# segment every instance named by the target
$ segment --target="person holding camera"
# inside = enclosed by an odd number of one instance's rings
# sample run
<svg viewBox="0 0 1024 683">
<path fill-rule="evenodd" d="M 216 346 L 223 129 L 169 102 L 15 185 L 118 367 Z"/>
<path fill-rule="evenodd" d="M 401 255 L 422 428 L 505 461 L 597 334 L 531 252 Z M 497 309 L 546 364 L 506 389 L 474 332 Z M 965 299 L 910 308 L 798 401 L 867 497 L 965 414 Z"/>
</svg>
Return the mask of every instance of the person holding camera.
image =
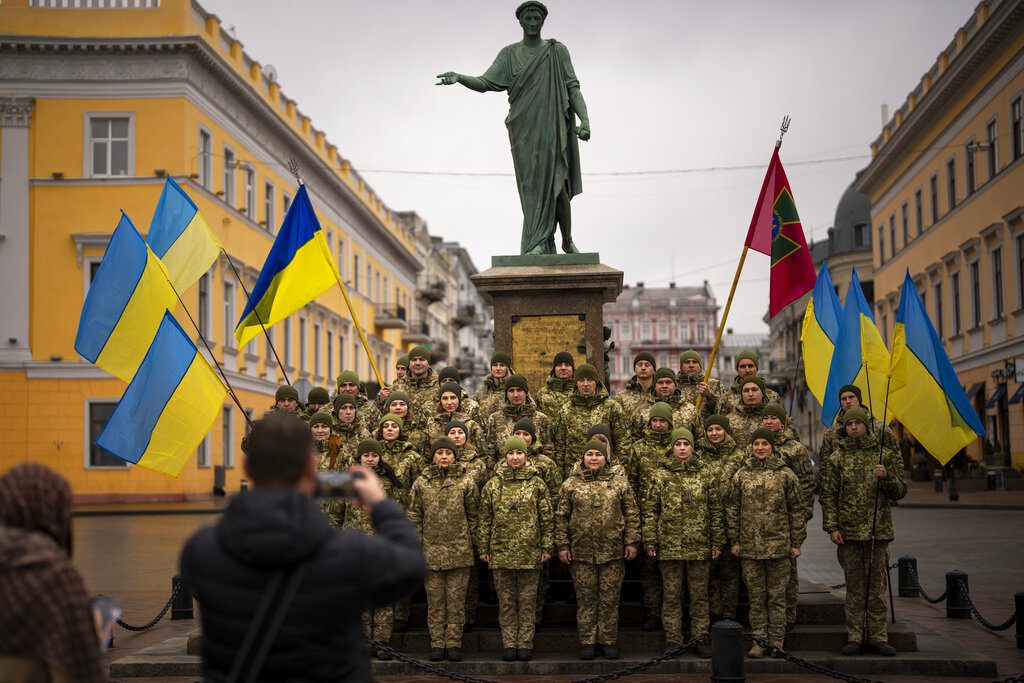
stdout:
<svg viewBox="0 0 1024 683">
<path fill-rule="evenodd" d="M 361 467 L 352 469 L 346 489 L 370 515 L 374 536 L 346 529 L 335 531 L 316 503 L 318 457 L 308 425 L 293 415 L 272 415 L 256 422 L 244 450 L 244 469 L 253 489 L 232 498 L 219 522 L 196 533 L 185 545 L 181 557 L 181 573 L 193 589 L 199 603 L 203 634 L 201 654 L 203 679 L 208 681 L 260 679 L 318 681 L 369 680 L 371 673 L 360 618 L 361 612 L 391 604 L 412 593 L 426 576 L 425 562 L 416 532 L 400 507 L 387 497 L 375 472 Z"/>
</svg>

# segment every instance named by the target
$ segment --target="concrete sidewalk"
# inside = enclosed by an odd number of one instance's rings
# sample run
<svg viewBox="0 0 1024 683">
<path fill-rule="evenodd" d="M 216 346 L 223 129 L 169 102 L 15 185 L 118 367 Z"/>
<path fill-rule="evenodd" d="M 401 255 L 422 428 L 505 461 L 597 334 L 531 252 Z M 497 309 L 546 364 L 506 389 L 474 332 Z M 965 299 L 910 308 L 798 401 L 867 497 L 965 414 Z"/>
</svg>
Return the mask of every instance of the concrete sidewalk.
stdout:
<svg viewBox="0 0 1024 683">
<path fill-rule="evenodd" d="M 1024 490 L 1001 490 L 989 491 L 984 489 L 984 480 L 979 478 L 965 479 L 957 478 L 957 487 L 960 499 L 955 502 L 949 499 L 949 481 L 944 481 L 942 493 L 935 491 L 934 482 L 908 482 L 908 492 L 906 497 L 899 502 L 899 507 L 916 508 L 942 508 L 1024 510 Z"/>
</svg>

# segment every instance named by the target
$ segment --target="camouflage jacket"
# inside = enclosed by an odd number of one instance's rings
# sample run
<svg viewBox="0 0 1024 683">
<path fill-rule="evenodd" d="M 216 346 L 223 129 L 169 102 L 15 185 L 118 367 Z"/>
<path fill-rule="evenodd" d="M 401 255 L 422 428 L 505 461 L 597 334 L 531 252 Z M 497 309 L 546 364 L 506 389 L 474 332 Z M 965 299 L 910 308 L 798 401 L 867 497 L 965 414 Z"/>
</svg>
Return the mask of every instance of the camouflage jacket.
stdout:
<svg viewBox="0 0 1024 683">
<path fill-rule="evenodd" d="M 476 545 L 478 554 L 490 556 L 490 569 L 535 569 L 541 565 L 541 553 L 552 553 L 554 544 L 553 531 L 553 513 L 547 487 L 538 475 L 537 469 L 528 464 L 521 468 L 498 468 L 495 475 L 486 483 L 481 492 Z"/>
<path fill-rule="evenodd" d="M 314 440 L 314 445 L 316 450 L 319 455 L 318 467 L 318 471 L 335 470 L 341 469 L 339 455 L 341 447 L 341 438 L 332 433 L 326 439 L 320 440 Z M 333 466 L 330 460 L 334 459 Z"/>
<path fill-rule="evenodd" d="M 433 370 L 428 368 L 427 376 L 421 377 L 413 377 L 410 371 L 405 378 L 393 381 L 391 389 L 392 392 L 403 392 L 408 394 L 413 404 L 410 408 L 415 415 L 423 416 L 423 423 L 427 422 L 425 418 L 433 413 L 438 400 L 437 393 L 439 386 L 437 377 Z"/>
<path fill-rule="evenodd" d="M 691 431 L 695 437 L 702 431 L 702 422 L 699 414 L 694 404 L 684 401 L 678 389 L 672 396 L 664 397 L 654 396 L 655 401 L 663 402 L 670 406 L 673 412 L 672 423 L 672 428 L 685 428 Z M 649 428 L 650 410 L 655 403 L 650 403 L 638 408 L 634 416 L 631 430 L 635 437 L 639 437 Z"/>
<path fill-rule="evenodd" d="M 673 456 L 666 456 L 661 459 L 643 503 L 643 543 L 646 549 L 656 548 L 658 560 L 711 560 L 711 550 L 723 547 L 726 541 L 724 527 L 724 510 L 719 483 L 709 468 L 695 455 L 685 462 Z"/>
<path fill-rule="evenodd" d="M 554 459 L 559 463 L 564 477 L 571 471 L 572 466 L 581 455 L 578 450 L 586 441 L 586 434 L 591 427 L 602 424 L 608 426 L 611 431 L 613 446 L 616 450 L 628 451 L 632 438 L 622 407 L 609 397 L 603 383 L 599 382 L 594 396 L 582 396 L 575 388 L 566 407 L 558 416 L 553 418 L 553 430 L 555 453 Z"/>
<path fill-rule="evenodd" d="M 607 465 L 596 473 L 585 469 L 577 463 L 562 486 L 555 516 L 555 540 L 557 549 L 571 551 L 573 561 L 601 564 L 622 559 L 627 545 L 640 546 L 640 514 L 634 494 L 625 477 L 616 473 Z"/>
<path fill-rule="evenodd" d="M 713 400 L 704 402 L 709 403 L 708 409 L 714 413 L 725 415 L 729 415 L 743 406 L 742 395 L 742 384 L 739 376 L 736 376 L 733 381 L 728 390 L 723 390 L 720 395 Z M 783 404 L 781 396 L 771 388 L 766 388 L 764 392 L 764 396 L 767 402 Z"/>
<path fill-rule="evenodd" d="M 822 442 L 819 453 L 819 470 L 824 471 L 825 466 L 831 456 L 837 449 L 841 440 L 847 436 L 843 422 L 846 410 L 840 409 L 833 424 L 823 435 Z M 874 434 L 880 433 L 883 435 L 884 447 L 899 453 L 899 447 L 891 428 L 872 416 L 870 430 Z"/>
<path fill-rule="evenodd" d="M 767 400 L 762 398 L 762 403 L 754 406 L 742 405 L 734 408 L 728 415 L 730 426 L 730 433 L 739 448 L 745 449 L 751 444 L 751 433 L 762 426 L 764 408 L 767 404 Z"/>
<path fill-rule="evenodd" d="M 784 430 L 776 435 L 776 442 L 772 452 L 779 456 L 787 468 L 793 472 L 799 481 L 804 509 L 805 519 L 808 520 L 813 516 L 815 479 L 812 460 L 808 449 L 800 442 L 792 438 Z"/>
<path fill-rule="evenodd" d="M 449 413 L 441 411 L 435 411 L 426 425 L 424 432 L 427 443 L 431 444 L 436 439 L 447 435 L 445 428 L 451 421 L 456 420 L 463 422 L 467 428 L 467 443 L 472 443 L 476 447 L 484 447 L 484 432 L 480 425 L 466 413 L 460 410 L 453 413 Z"/>
<path fill-rule="evenodd" d="M 639 383 L 635 375 L 627 383 L 622 391 L 617 393 L 615 399 L 622 407 L 628 422 L 632 424 L 637 410 L 647 407 L 655 402 L 651 391 L 643 388 Z"/>
<path fill-rule="evenodd" d="M 338 509 L 340 513 L 337 526 L 339 525 L 343 528 L 359 530 L 369 535 L 373 535 L 371 515 L 358 506 L 355 501 L 338 501 Z M 389 498 L 395 499 L 395 491 L 390 480 L 385 475 L 383 469 L 378 466 L 374 470 L 380 480 L 383 489 Z"/>
<path fill-rule="evenodd" d="M 345 469 L 351 465 L 355 464 L 356 448 L 359 442 L 370 435 L 363 429 L 357 418 L 355 422 L 347 424 L 335 420 L 333 431 L 340 439 L 340 447 L 338 457 L 336 461 L 337 465 L 337 469 Z"/>
<path fill-rule="evenodd" d="M 834 457 L 830 458 L 821 478 L 820 500 L 823 514 L 823 528 L 826 532 L 841 531 L 844 541 L 870 541 L 874 510 L 878 511 L 874 537 L 879 540 L 892 540 L 894 536 L 890 502 L 903 498 L 908 490 L 903 475 L 903 463 L 898 451 L 883 448 L 882 463 L 887 471 L 886 479 L 878 479 L 872 471 L 879 462 L 879 436 L 874 432 L 861 437 L 846 437 L 841 440 Z M 876 481 L 879 487 L 879 497 L 875 497 Z"/>
<path fill-rule="evenodd" d="M 549 457 L 553 455 L 554 451 L 551 447 L 552 441 L 552 423 L 548 416 L 536 408 L 536 404 L 532 396 L 527 395 L 526 402 L 523 406 L 514 406 L 503 400 L 500 410 L 491 414 L 486 428 L 485 453 L 497 461 L 503 459 L 504 455 L 501 451 L 505 441 L 512 435 L 515 423 L 525 417 L 529 417 L 533 420 L 538 444 Z"/>
<path fill-rule="evenodd" d="M 405 508 L 408 504 L 412 485 L 424 467 L 424 460 L 409 443 L 402 439 L 389 442 L 381 439 L 382 450 L 381 457 L 394 471 L 397 478 L 402 484 L 402 490 L 395 492 L 393 498 Z"/>
<path fill-rule="evenodd" d="M 645 431 L 643 437 L 634 441 L 627 464 L 627 470 L 630 482 L 641 505 L 656 469 L 668 450 L 672 447 L 671 432 L 657 433 L 648 427 Z"/>
<path fill-rule="evenodd" d="M 478 505 L 478 491 L 473 475 L 457 461 L 445 470 L 433 464 L 427 467 L 413 485 L 407 514 L 419 534 L 423 544 L 428 570 L 442 570 L 474 566 L 476 559 L 473 544 L 477 525 Z"/>
<path fill-rule="evenodd" d="M 801 498 L 800 485 L 797 478 L 779 457 L 773 455 L 762 462 L 753 456 L 746 458 L 732 478 L 726 508 L 727 532 L 730 544 L 740 544 L 740 556 L 749 559 L 768 559 L 788 557 L 792 548 L 800 548 L 806 537 L 805 505 Z"/>
<path fill-rule="evenodd" d="M 505 380 L 495 380 L 489 373 L 482 383 L 480 388 L 474 393 L 473 398 L 478 405 L 478 417 L 481 424 L 485 424 L 493 413 L 501 410 L 505 397 Z"/>
<path fill-rule="evenodd" d="M 492 475 L 493 464 L 491 460 L 482 455 L 472 444 L 466 444 L 457 452 L 457 460 L 473 478 L 478 490 L 489 480 Z"/>
<path fill-rule="evenodd" d="M 356 403 L 356 419 L 365 431 L 372 433 L 376 428 L 376 416 L 374 415 L 373 402 L 369 401 L 361 384 L 358 393 L 354 395 Z M 321 410 L 330 413 L 333 406 L 334 399 L 340 394 L 335 390 L 331 395 L 331 403 L 323 407 Z"/>
<path fill-rule="evenodd" d="M 696 405 L 697 391 L 698 386 L 703 379 L 703 375 L 701 374 L 691 376 L 679 371 L 676 377 L 676 382 L 680 389 L 682 400 L 686 403 Z M 705 396 L 701 403 L 700 413 L 703 418 L 712 414 L 711 406 L 717 406 L 725 390 L 720 380 L 709 377 L 708 384 L 712 393 L 712 397 Z"/>
<path fill-rule="evenodd" d="M 723 501 L 727 498 L 733 475 L 742 465 L 745 455 L 743 449 L 738 448 L 732 436 L 727 433 L 724 443 L 712 445 L 706 435 L 698 438 L 697 451 L 701 459 L 714 473 L 721 485 Z"/>
<path fill-rule="evenodd" d="M 560 414 L 568 403 L 569 399 L 575 388 L 575 382 L 572 378 L 563 380 L 550 375 L 545 382 L 545 386 L 540 389 L 537 395 L 538 408 L 547 415 L 552 416 Z"/>
<path fill-rule="evenodd" d="M 527 452 L 527 462 L 538 470 L 538 475 L 544 482 L 548 489 L 551 499 L 552 511 L 557 507 L 559 491 L 563 482 L 560 467 L 537 446 L 531 446 Z M 507 462 L 504 457 L 499 457 L 494 466 L 495 473 L 502 468 L 508 468 Z"/>
</svg>

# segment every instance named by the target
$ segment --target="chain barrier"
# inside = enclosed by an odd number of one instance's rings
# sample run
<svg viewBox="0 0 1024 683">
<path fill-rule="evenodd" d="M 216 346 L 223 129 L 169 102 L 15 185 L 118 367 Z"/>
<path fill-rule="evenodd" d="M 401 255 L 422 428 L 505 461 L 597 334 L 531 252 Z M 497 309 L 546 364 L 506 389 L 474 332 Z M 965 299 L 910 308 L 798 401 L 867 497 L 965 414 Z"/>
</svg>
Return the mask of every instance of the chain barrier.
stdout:
<svg viewBox="0 0 1024 683">
<path fill-rule="evenodd" d="M 946 600 L 947 595 L 945 591 L 938 598 L 931 598 L 924 590 L 921 586 L 917 574 L 916 567 L 911 563 L 908 567 L 911 580 L 916 588 L 927 602 L 931 604 L 937 604 Z"/>
<path fill-rule="evenodd" d="M 584 679 L 573 680 L 569 683 L 601 683 L 638 673 L 676 657 L 700 643 L 710 639 L 710 634 L 702 634 L 649 660 L 623 669 Z M 485 679 L 450 671 L 442 667 L 424 662 L 416 659 L 376 640 L 368 639 L 369 644 L 379 651 L 390 655 L 394 658 L 427 673 L 441 677 L 468 683 L 501 683 L 492 679 Z M 850 679 L 857 683 L 861 683 L 859 679 Z"/>
<path fill-rule="evenodd" d="M 972 600 L 966 583 L 962 579 L 957 581 L 957 586 L 962 596 L 966 601 L 972 613 L 982 626 L 991 631 L 1003 631 L 1008 629 L 1016 623 L 1017 615 L 1015 611 L 1004 623 L 997 625 L 993 624 L 983 617 L 977 609 Z"/>
<path fill-rule="evenodd" d="M 843 583 L 829 586 L 831 590 L 836 590 L 844 588 L 848 585 L 845 582 Z M 886 567 L 886 571 L 890 571 L 890 570 L 898 568 L 899 562 L 890 564 Z"/>
<path fill-rule="evenodd" d="M 769 654 L 776 656 L 805 669 L 850 683 L 883 683 L 875 680 L 861 678 L 831 669 L 827 667 L 800 658 L 786 651 L 771 644 L 764 638 L 747 632 L 746 635 L 763 648 Z"/>
<path fill-rule="evenodd" d="M 152 628 L 162 620 L 171 607 L 180 590 L 182 583 L 176 582 L 169 599 L 160 611 L 152 620 L 141 626 L 134 626 L 127 623 L 120 618 L 116 619 L 116 624 L 126 630 L 134 632 L 143 632 Z"/>
</svg>

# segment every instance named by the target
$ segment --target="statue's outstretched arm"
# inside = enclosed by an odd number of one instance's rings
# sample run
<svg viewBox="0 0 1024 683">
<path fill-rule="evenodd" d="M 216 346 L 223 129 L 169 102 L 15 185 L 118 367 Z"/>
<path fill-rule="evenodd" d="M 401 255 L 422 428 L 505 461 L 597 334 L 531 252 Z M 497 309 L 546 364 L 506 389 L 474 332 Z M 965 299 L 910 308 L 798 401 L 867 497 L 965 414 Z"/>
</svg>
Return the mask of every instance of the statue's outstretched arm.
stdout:
<svg viewBox="0 0 1024 683">
<path fill-rule="evenodd" d="M 476 92 L 486 92 L 492 89 L 488 85 L 482 78 L 469 76 L 452 72 L 446 72 L 437 76 L 440 80 L 434 85 L 450 85 L 458 83 Z"/>
</svg>

